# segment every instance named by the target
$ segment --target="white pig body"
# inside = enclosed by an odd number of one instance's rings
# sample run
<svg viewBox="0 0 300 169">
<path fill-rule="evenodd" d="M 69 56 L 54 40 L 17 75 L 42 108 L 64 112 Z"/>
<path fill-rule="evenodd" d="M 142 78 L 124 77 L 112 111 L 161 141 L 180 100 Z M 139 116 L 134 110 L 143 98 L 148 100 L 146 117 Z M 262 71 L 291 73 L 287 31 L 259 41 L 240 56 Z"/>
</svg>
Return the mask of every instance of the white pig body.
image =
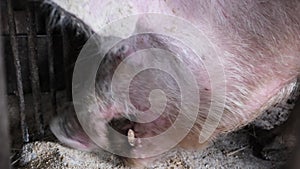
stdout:
<svg viewBox="0 0 300 169">
<path fill-rule="evenodd" d="M 264 1 L 254 0 L 238 1 L 208 0 L 202 1 L 192 0 L 188 1 L 180 0 L 157 0 L 153 1 L 133 0 L 128 1 L 94 0 L 82 0 L 72 1 L 52 0 L 57 4 L 83 21 L 95 32 L 100 31 L 106 24 L 130 15 L 135 15 L 145 13 L 156 13 L 174 16 L 187 20 L 205 35 L 216 51 L 216 56 L 208 56 L 212 58 L 217 57 L 224 69 L 225 80 L 224 84 L 226 88 L 224 110 L 221 120 L 211 137 L 212 138 L 221 133 L 232 131 L 252 121 L 260 115 L 262 111 L 281 100 L 289 96 L 296 84 L 296 80 L 300 71 L 300 2 L 296 0 L 284 0 Z M 185 52 L 173 40 L 167 37 L 155 35 L 144 35 L 140 37 L 135 37 L 123 42 L 113 50 L 118 50 L 123 47 L 128 47 L 122 54 L 111 51 L 109 61 L 102 65 L 102 69 L 108 67 L 107 71 L 98 73 L 97 79 L 98 93 L 109 92 L 107 88 L 112 72 L 120 62 L 115 59 L 121 55 L 125 57 L 141 49 L 152 47 L 174 51 L 189 63 L 199 85 L 199 94 L 205 98 L 201 102 L 196 123 L 190 133 L 178 144 L 185 148 L 196 148 L 201 147 L 198 138 L 208 112 L 207 106 L 214 102 L 218 102 L 218 99 L 212 101 L 209 75 L 201 63 L 197 61 L 193 62 L 193 52 Z M 75 148 L 93 151 L 99 149 L 78 124 L 72 126 L 63 127 L 70 120 L 67 118 L 55 119 L 51 129 L 61 141 Z M 180 89 L 168 78 L 161 78 L 165 75 L 151 71 L 138 78 L 141 82 L 133 83 L 132 87 L 133 101 L 140 107 L 147 107 L 145 98 L 153 87 L 165 84 L 176 92 L 174 97 L 170 93 L 170 98 L 178 101 L 176 94 Z M 126 134 L 129 129 L 134 138 L 144 137 L 162 133 L 161 128 L 171 127 L 170 121 L 157 120 L 147 124 L 133 124 L 128 121 L 129 127 L 119 128 L 120 133 Z M 102 117 L 108 120 L 118 120 L 119 114 L 136 115 L 136 112 L 131 112 L 119 110 L 126 107 L 125 103 L 119 103 L 107 104 L 114 102 L 109 94 L 99 94 L 100 113 L 108 114 L 112 117 Z M 145 149 L 141 149 L 137 146 L 128 146 L 127 140 L 118 140 L 103 126 L 98 129 L 103 133 L 104 142 L 110 142 L 107 146 L 118 145 L 120 149 L 124 146 L 129 154 L 144 154 Z M 136 20 L 131 26 L 133 32 L 143 29 L 155 31 L 160 25 L 149 25 L 146 19 L 142 17 Z M 177 107 L 172 104 L 165 109 L 166 114 L 178 114 Z M 148 143 L 138 143 L 146 147 Z M 160 79 L 154 83 L 152 78 Z M 69 123 L 78 123 L 76 119 Z M 140 60 L 136 62 L 143 64 Z M 116 114 L 115 109 L 118 109 Z"/>
</svg>

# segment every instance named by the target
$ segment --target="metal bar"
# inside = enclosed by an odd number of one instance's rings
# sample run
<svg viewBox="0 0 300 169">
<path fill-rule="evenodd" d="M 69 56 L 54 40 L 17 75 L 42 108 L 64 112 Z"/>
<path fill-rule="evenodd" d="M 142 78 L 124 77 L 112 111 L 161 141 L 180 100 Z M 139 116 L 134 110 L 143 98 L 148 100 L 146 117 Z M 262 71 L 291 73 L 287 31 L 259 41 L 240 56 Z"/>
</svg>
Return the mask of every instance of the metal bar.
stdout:
<svg viewBox="0 0 300 169">
<path fill-rule="evenodd" d="M 71 90 L 72 92 L 71 85 L 71 77 L 72 77 L 70 73 L 69 58 L 70 48 L 69 39 L 69 35 L 67 30 L 66 27 L 62 26 L 61 29 L 63 44 L 63 54 L 64 72 L 65 82 L 66 90 L 66 94 L 68 101 L 71 101 L 72 99 L 72 95 Z"/>
<path fill-rule="evenodd" d="M 51 96 L 51 101 L 53 108 L 52 106 L 53 115 L 56 115 L 57 113 L 57 109 L 56 92 L 56 86 L 55 84 L 56 80 L 55 76 L 54 61 L 53 43 L 53 33 L 51 25 L 49 25 L 49 21 L 48 19 L 47 29 L 47 33 L 48 51 L 48 56 L 49 74 L 49 79 L 50 85 L 49 85 Z"/>
<path fill-rule="evenodd" d="M 19 107 L 20 119 L 21 127 L 23 138 L 23 142 L 27 143 L 28 141 L 29 143 L 29 138 L 28 127 L 26 122 L 25 105 L 24 93 L 23 89 L 22 76 L 20 58 L 19 59 L 18 43 L 16 37 L 16 30 L 14 18 L 14 15 L 12 7 L 12 0 L 7 0 L 9 29 L 10 37 L 10 41 L 12 49 L 14 59 L 14 63 L 16 71 L 17 85 L 17 89 L 16 94 L 18 95 L 19 99 Z"/>
<path fill-rule="evenodd" d="M 38 75 L 39 70 L 37 64 L 37 43 L 36 30 L 35 15 L 34 11 L 32 7 L 32 3 L 28 2 L 26 10 L 27 14 L 27 21 L 28 25 L 27 29 L 28 37 L 28 51 L 30 76 L 32 93 L 33 95 L 33 101 L 35 113 L 36 127 L 37 127 L 39 136 L 42 137 L 44 136 L 44 120 L 43 115 L 41 109 L 41 95 L 39 77 L 39 73 Z"/>
<path fill-rule="evenodd" d="M 1 40 L 3 39 L 0 39 L 0 99 L 1 97 L 0 102 L 0 135 L 1 136 L 0 143 L 1 147 L 0 156 L 0 168 L 2 169 L 6 169 L 10 168 L 10 149 L 9 132 L 8 115 L 7 106 L 5 81 L 4 65 L 3 60 L 4 62 L 4 59 L 2 51 L 2 44 Z"/>
</svg>

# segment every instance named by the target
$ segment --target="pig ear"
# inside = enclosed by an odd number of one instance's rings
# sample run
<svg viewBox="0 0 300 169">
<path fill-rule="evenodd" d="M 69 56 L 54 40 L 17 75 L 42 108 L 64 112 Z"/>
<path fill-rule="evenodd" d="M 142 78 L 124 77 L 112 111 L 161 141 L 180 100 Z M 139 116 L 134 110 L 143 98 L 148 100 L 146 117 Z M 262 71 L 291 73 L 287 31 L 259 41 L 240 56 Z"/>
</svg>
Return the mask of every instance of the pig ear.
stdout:
<svg viewBox="0 0 300 169">
<path fill-rule="evenodd" d="M 79 123 L 77 119 L 73 119 L 76 117 L 66 119 L 66 116 L 59 116 L 52 120 L 51 124 L 50 125 L 50 129 L 60 142 L 72 148 L 84 151 L 93 151 L 97 149 L 98 147 L 88 136 L 83 130 Z"/>
</svg>

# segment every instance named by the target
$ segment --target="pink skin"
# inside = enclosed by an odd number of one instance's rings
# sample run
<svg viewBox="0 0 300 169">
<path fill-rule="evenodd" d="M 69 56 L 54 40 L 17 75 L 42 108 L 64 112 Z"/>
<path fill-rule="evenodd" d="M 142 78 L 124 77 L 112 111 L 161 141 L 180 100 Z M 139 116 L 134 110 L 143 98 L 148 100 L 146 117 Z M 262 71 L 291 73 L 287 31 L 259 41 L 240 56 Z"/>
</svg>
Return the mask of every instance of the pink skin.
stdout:
<svg viewBox="0 0 300 169">
<path fill-rule="evenodd" d="M 225 69 L 226 83 L 226 97 L 225 110 L 220 123 L 212 138 L 221 133 L 232 131 L 250 122 L 262 113 L 261 112 L 279 100 L 288 96 L 300 71 L 300 3 L 295 0 L 280 0 L 261 2 L 250 0 L 229 3 L 221 0 L 213 1 L 190 1 L 166 0 L 168 1 L 156 1 L 150 4 L 140 1 L 136 1 L 133 8 L 141 12 L 153 11 L 176 15 L 186 19 L 196 25 L 198 29 L 204 32 L 215 47 Z M 99 107 L 95 114 L 104 121 L 94 124 L 98 134 L 106 145 L 110 146 L 114 143 L 108 133 L 106 126 L 106 120 L 119 119 L 125 112 L 126 103 L 112 103 L 109 93 L 103 89 L 108 86 L 103 82 L 109 82 L 113 71 L 121 60 L 137 50 L 154 47 L 170 50 L 181 55 L 184 61 L 189 64 L 190 68 L 197 77 L 200 93 L 204 97 L 200 105 L 198 120 L 191 133 L 179 144 L 188 149 L 187 143 L 194 148 L 202 147 L 198 142 L 198 132 L 201 128 L 207 115 L 207 109 L 211 102 L 211 88 L 208 74 L 201 63 L 193 62 L 193 52 L 183 53 L 184 46 L 165 37 L 154 35 L 136 37 L 122 42 L 110 51 L 108 62 L 103 66 L 105 71 L 99 71 L 97 82 L 97 90 L 105 92 L 99 95 Z M 99 149 L 83 131 L 80 127 L 73 129 L 61 127 L 68 121 L 67 119 L 59 124 L 57 119 L 51 126 L 53 132 L 60 141 L 74 148 L 90 151 L 95 151 Z M 125 132 L 130 128 L 135 131 L 136 137 L 141 138 L 159 134 L 171 125 L 172 119 L 178 112 L 171 103 L 164 113 L 166 114 L 151 123 L 144 124 L 130 123 L 120 127 Z M 133 83 L 131 94 L 136 107 L 147 108 L 147 97 L 152 89 L 171 81 L 167 78 L 158 82 L 142 77 L 160 77 L 164 75 L 151 72 L 141 77 L 137 77 L 137 81 L 143 79 L 142 83 Z M 137 24 L 136 29 L 148 29 L 155 30 L 155 27 L 147 27 L 147 23 L 141 19 Z M 143 154 L 137 145 L 128 149 L 129 153 L 138 154 Z M 107 3 L 90 0 L 91 6 L 98 7 Z M 145 61 L 136 59 L 132 64 L 140 65 Z M 175 84 L 171 83 L 172 90 L 179 91 Z M 127 112 L 127 115 L 136 115 L 135 112 Z M 157 6 L 157 2 L 161 3 L 159 8 L 151 8 Z M 141 143 L 144 147 L 150 143 Z M 110 20 L 113 15 L 108 15 Z M 178 96 L 172 97 L 176 100 Z M 96 13 L 102 11 L 98 9 Z M 171 116 L 171 121 L 167 120 Z"/>
</svg>

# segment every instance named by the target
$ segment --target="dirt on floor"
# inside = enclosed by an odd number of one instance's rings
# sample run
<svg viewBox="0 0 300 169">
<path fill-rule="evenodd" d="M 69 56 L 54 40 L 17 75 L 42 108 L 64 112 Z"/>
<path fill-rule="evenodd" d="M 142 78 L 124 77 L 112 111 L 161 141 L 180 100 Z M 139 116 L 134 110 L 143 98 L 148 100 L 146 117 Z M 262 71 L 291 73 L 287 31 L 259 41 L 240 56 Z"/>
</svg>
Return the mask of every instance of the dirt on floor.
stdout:
<svg viewBox="0 0 300 169">
<path fill-rule="evenodd" d="M 252 147 L 249 143 L 249 134 L 247 130 L 243 129 L 242 130 L 222 136 L 209 147 L 207 149 L 200 151 L 196 151 L 190 152 L 182 150 L 173 150 L 169 152 L 161 159 L 147 168 L 157 168 L 162 169 L 166 168 L 173 169 L 177 168 L 184 169 L 189 169 L 198 168 L 209 169 L 213 168 L 220 169 L 240 169 L 272 169 L 278 168 L 283 165 L 286 159 L 279 156 L 275 153 L 268 156 L 270 160 L 261 159 L 253 155 Z M 83 168 L 98 169 L 121 168 L 126 168 L 120 160 L 115 156 L 106 152 L 90 153 L 80 151 L 64 147 L 57 143 L 49 142 L 35 142 L 25 145 L 23 148 L 23 152 L 20 161 L 20 168 L 25 169 L 34 169 L 38 168 L 43 169 L 57 168 L 68 169 Z M 283 154 L 283 150 L 278 147 L 280 149 L 274 150 L 281 155 Z"/>
</svg>

